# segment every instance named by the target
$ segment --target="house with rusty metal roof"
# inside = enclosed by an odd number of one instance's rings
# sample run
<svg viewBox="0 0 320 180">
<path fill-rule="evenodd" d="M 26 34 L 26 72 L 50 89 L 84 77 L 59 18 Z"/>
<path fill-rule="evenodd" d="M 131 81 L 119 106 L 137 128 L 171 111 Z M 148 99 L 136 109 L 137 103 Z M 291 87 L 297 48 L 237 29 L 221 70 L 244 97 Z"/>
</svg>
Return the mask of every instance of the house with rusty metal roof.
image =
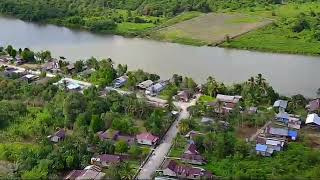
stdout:
<svg viewBox="0 0 320 180">
<path fill-rule="evenodd" d="M 194 180 L 201 179 L 214 179 L 214 175 L 212 173 L 201 168 L 188 166 L 183 164 L 179 164 L 175 161 L 173 160 L 172 160 L 165 162 L 165 163 L 162 170 L 163 175 L 167 176 L 174 177 L 181 179 L 196 179 Z"/>
</svg>

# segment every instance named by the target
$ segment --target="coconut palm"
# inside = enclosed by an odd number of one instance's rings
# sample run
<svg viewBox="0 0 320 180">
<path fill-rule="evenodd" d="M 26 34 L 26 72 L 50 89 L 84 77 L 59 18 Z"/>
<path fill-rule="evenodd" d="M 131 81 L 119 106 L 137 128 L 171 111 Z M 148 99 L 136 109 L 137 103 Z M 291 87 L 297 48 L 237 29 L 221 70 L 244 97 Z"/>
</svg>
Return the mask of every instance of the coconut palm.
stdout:
<svg viewBox="0 0 320 180">
<path fill-rule="evenodd" d="M 121 175 L 121 179 L 125 180 L 129 180 L 133 179 L 133 177 L 135 173 L 134 169 L 132 167 L 129 163 L 126 162 L 124 163 L 120 166 L 121 170 L 120 169 Z"/>
<path fill-rule="evenodd" d="M 213 77 L 209 76 L 207 80 L 207 92 L 209 96 L 214 97 L 215 97 L 218 92 L 219 86 L 215 79 Z"/>
<path fill-rule="evenodd" d="M 188 120 L 182 120 L 179 125 L 179 130 L 181 134 L 186 134 L 190 129 Z"/>
</svg>

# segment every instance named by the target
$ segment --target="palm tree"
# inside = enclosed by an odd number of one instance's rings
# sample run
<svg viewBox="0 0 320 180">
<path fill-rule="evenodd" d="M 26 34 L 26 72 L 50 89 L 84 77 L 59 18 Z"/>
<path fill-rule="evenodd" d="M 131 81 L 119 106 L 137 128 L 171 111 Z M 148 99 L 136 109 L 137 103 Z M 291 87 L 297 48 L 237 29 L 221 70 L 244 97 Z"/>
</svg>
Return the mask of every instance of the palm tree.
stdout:
<svg viewBox="0 0 320 180">
<path fill-rule="evenodd" d="M 263 83 L 264 81 L 265 83 L 265 79 L 261 76 L 263 75 L 259 73 L 256 77 L 256 82 L 260 87 Z"/>
<path fill-rule="evenodd" d="M 189 124 L 188 120 L 182 120 L 179 125 L 179 129 L 180 133 L 184 134 L 188 132 L 189 130 Z"/>
<path fill-rule="evenodd" d="M 209 76 L 207 80 L 207 87 L 208 95 L 212 97 L 215 97 L 218 92 L 219 85 L 218 84 L 214 78 L 210 76 Z"/>
<path fill-rule="evenodd" d="M 248 80 L 248 84 L 252 87 L 256 86 L 255 85 L 255 81 L 254 77 L 250 77 Z"/>
<path fill-rule="evenodd" d="M 133 179 L 134 174 L 135 174 L 134 170 L 130 164 L 126 162 L 124 163 L 120 166 L 121 170 L 120 169 L 121 175 L 121 179 L 125 180 L 129 180 Z"/>
</svg>

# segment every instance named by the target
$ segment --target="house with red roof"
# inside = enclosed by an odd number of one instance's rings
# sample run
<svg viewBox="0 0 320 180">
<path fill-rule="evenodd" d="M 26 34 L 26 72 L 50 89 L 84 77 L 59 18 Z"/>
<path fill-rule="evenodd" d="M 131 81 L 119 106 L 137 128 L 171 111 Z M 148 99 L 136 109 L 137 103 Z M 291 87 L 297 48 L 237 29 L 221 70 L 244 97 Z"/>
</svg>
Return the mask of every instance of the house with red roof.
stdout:
<svg viewBox="0 0 320 180">
<path fill-rule="evenodd" d="M 315 99 L 309 102 L 309 104 L 307 106 L 308 111 L 311 112 L 315 112 L 319 113 L 320 111 L 320 98 L 316 98 L 318 99 Z"/>
<path fill-rule="evenodd" d="M 138 143 L 141 144 L 146 145 L 150 145 L 150 146 L 154 145 L 158 142 L 159 138 L 160 137 L 155 136 L 150 133 L 140 133 L 142 134 L 138 134 L 136 137 Z"/>
<path fill-rule="evenodd" d="M 203 158 L 197 150 L 197 148 L 195 144 L 194 143 L 190 143 L 192 144 L 189 144 L 181 158 L 182 161 L 187 163 L 201 165 L 206 163 L 205 159 Z"/>
<path fill-rule="evenodd" d="M 195 144 L 194 143 L 190 143 L 192 144 L 189 144 L 185 152 L 183 153 L 188 154 L 199 154 L 199 151 L 198 153 L 197 148 Z"/>
</svg>

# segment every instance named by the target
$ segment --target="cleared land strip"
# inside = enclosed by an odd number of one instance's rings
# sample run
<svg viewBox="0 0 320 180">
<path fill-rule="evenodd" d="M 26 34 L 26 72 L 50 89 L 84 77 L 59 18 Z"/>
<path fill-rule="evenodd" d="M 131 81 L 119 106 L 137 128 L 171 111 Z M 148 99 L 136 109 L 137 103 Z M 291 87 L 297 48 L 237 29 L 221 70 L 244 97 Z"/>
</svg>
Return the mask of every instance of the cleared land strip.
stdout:
<svg viewBox="0 0 320 180">
<path fill-rule="evenodd" d="M 254 30 L 265 26 L 273 22 L 271 19 L 265 19 L 265 18 L 249 16 L 241 14 L 233 14 L 213 13 L 209 13 L 174 25 L 159 30 L 157 33 L 165 40 L 174 42 L 177 39 L 192 39 L 196 41 L 199 41 L 214 45 L 218 44 L 224 41 L 227 35 L 231 39 Z"/>
</svg>

